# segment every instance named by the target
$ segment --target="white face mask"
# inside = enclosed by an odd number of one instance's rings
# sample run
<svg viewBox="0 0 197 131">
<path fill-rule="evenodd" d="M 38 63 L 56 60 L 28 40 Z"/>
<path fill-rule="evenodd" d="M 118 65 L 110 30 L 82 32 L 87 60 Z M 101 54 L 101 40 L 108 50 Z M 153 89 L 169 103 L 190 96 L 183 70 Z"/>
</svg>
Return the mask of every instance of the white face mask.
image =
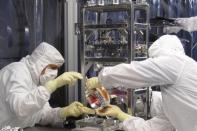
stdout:
<svg viewBox="0 0 197 131">
<path fill-rule="evenodd" d="M 47 82 L 56 78 L 58 73 L 58 70 L 48 69 L 46 69 L 45 72 L 45 74 L 41 75 L 40 78 L 40 84 L 43 85 Z"/>
</svg>

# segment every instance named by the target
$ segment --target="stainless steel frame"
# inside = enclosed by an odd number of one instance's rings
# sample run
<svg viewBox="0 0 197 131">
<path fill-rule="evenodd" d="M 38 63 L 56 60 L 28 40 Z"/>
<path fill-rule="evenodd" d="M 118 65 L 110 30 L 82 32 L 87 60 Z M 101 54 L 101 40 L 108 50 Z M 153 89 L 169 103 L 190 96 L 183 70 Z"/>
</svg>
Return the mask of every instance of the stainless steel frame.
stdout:
<svg viewBox="0 0 197 131">
<path fill-rule="evenodd" d="M 78 47 L 78 40 L 76 35 L 75 34 L 75 23 L 77 23 L 78 19 L 78 13 L 77 15 L 78 8 L 78 4 L 77 0 L 65 0 L 64 9 L 65 14 L 64 18 L 65 24 L 65 41 L 64 45 L 65 45 L 64 49 L 65 55 L 64 53 L 65 63 L 65 70 L 68 71 L 78 71 L 78 51 L 77 53 Z M 68 104 L 72 102 L 80 99 L 78 94 L 79 90 L 78 84 L 73 85 L 75 86 L 66 89 L 65 92 L 67 95 L 65 99 L 66 103 Z"/>
<path fill-rule="evenodd" d="M 99 63 L 100 64 L 105 66 L 106 65 L 115 65 L 119 63 L 125 62 L 126 63 L 130 63 L 131 60 L 142 60 L 147 58 L 148 57 L 147 52 L 148 47 L 149 29 L 150 25 L 149 24 L 149 19 L 150 15 L 149 6 L 146 2 L 142 3 L 130 3 L 124 4 L 126 3 L 115 5 L 107 5 L 101 6 L 97 5 L 93 6 L 88 6 L 86 5 L 81 8 L 81 13 L 82 19 L 81 28 L 80 40 L 81 38 L 80 48 L 81 70 L 82 74 L 83 72 L 84 77 L 86 77 L 87 71 L 90 69 L 91 65 Z M 94 55 L 91 57 L 87 56 L 86 52 L 87 50 L 87 39 L 90 37 L 87 37 L 87 32 L 95 31 L 99 32 L 100 31 L 108 31 L 113 29 L 122 30 L 126 30 L 127 32 L 127 47 L 128 55 L 125 57 L 120 57 L 118 58 L 110 56 L 111 57 L 105 57 L 102 53 L 101 57 L 95 57 Z M 126 23 L 120 23 L 106 24 L 100 23 L 101 17 L 102 17 L 101 13 L 106 12 L 117 12 L 119 11 L 123 11 L 127 12 L 128 16 Z M 144 35 L 144 40 L 143 42 L 145 46 L 146 56 L 142 58 L 138 58 L 134 55 L 136 54 L 135 49 L 136 47 L 138 30 L 142 30 L 145 32 Z M 96 20 L 97 21 L 92 24 L 86 23 L 86 19 L 85 15 L 86 11 L 96 12 Z M 146 12 L 146 16 L 145 21 L 141 22 L 138 22 L 138 21 L 134 19 L 136 18 L 135 13 L 136 10 L 142 10 Z M 130 92 L 128 97 L 132 100 L 128 105 L 129 106 L 134 109 L 135 104 L 133 103 L 137 102 L 133 99 L 135 96 L 135 90 L 129 90 Z M 85 102 L 84 93 L 85 85 L 85 81 L 82 81 L 81 87 L 81 91 L 82 101 Z M 90 42 L 91 47 L 94 49 L 97 44 L 93 43 Z M 145 118 L 147 118 L 149 103 L 147 103 L 147 107 L 146 114 Z M 114 43 L 112 42 L 109 46 L 113 47 Z M 147 95 L 147 99 L 149 99 L 149 95 Z M 148 93 L 148 88 L 146 88 L 147 90 L 146 92 Z M 132 113 L 135 114 L 135 112 Z"/>
</svg>

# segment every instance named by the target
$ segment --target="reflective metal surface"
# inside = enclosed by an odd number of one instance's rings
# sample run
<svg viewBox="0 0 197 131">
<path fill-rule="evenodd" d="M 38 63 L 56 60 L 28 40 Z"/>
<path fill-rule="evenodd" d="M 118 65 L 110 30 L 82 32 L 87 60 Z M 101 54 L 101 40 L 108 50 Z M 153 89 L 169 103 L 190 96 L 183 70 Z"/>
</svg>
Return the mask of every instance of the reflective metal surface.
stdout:
<svg viewBox="0 0 197 131">
<path fill-rule="evenodd" d="M 121 130 L 122 126 L 121 128 L 120 123 L 118 120 L 110 119 L 112 118 L 107 119 L 95 117 L 88 117 L 90 118 L 85 118 L 81 120 L 76 121 L 76 128 L 81 129 L 79 128 L 88 127 L 94 127 L 99 131 L 110 131 Z M 76 130 L 75 128 L 74 130 Z"/>
<path fill-rule="evenodd" d="M 82 15 L 83 21 L 81 29 L 81 57 L 81 70 L 84 76 L 90 77 L 98 75 L 98 73 L 103 67 L 108 66 L 113 66 L 123 62 L 128 63 L 132 60 L 143 60 L 148 57 L 147 52 L 148 47 L 149 27 L 150 29 L 149 21 L 150 15 L 149 8 L 149 4 L 145 2 L 136 3 L 129 2 L 129 4 L 122 3 L 118 4 L 112 3 L 117 1 L 110 0 L 104 2 L 110 2 L 102 6 L 95 5 L 93 6 L 84 6 L 81 11 L 83 13 Z M 116 94 L 116 99 L 114 96 L 114 104 L 118 105 L 124 112 L 128 112 L 131 108 L 135 108 L 135 104 L 131 103 L 132 95 L 131 91 L 125 95 Z M 112 87 L 115 88 L 120 88 L 118 87 Z"/>
<path fill-rule="evenodd" d="M 86 93 L 86 99 L 88 103 L 91 107 L 91 108 L 95 109 L 99 108 L 103 108 L 109 105 L 110 103 L 110 97 L 107 91 L 104 87 L 100 87 L 102 88 L 91 89 L 93 90 L 87 90 Z"/>
</svg>

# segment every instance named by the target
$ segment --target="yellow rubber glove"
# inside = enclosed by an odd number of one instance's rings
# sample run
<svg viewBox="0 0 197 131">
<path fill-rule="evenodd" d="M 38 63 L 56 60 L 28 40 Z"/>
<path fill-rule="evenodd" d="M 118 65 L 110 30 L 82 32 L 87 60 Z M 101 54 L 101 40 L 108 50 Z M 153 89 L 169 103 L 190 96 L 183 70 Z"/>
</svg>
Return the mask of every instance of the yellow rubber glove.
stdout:
<svg viewBox="0 0 197 131">
<path fill-rule="evenodd" d="M 59 112 L 60 119 L 61 118 L 63 119 L 70 116 L 79 117 L 80 115 L 87 114 L 95 114 L 95 110 L 89 108 L 84 106 L 82 103 L 78 102 L 74 102 L 70 104 L 70 105 L 60 109 Z"/>
<path fill-rule="evenodd" d="M 47 82 L 45 85 L 45 86 L 48 90 L 50 93 L 54 92 L 56 89 L 65 85 L 72 85 L 79 79 L 83 79 L 83 78 L 82 74 L 81 74 L 77 72 L 66 72 L 64 73 L 55 79 Z"/>
<path fill-rule="evenodd" d="M 86 86 L 87 90 L 90 90 L 96 88 L 102 87 L 101 83 L 99 82 L 98 77 L 93 77 L 89 79 L 86 81 Z"/>
<path fill-rule="evenodd" d="M 121 110 L 118 106 L 113 105 L 109 105 L 109 106 L 102 109 L 98 109 L 96 110 L 96 114 L 100 116 L 111 116 L 120 120 L 121 121 L 123 121 L 129 118 L 130 117 L 131 117 L 129 114 L 125 113 L 122 111 Z"/>
</svg>

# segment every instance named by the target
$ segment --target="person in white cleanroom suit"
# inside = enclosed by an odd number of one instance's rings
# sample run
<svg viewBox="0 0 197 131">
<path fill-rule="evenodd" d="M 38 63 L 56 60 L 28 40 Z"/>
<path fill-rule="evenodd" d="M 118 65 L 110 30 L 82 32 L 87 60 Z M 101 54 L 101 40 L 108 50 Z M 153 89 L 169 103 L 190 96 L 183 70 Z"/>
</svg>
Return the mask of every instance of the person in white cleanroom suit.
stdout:
<svg viewBox="0 0 197 131">
<path fill-rule="evenodd" d="M 74 102 L 68 106 L 61 108 L 51 108 L 48 102 L 51 93 L 52 93 L 58 88 L 63 86 L 67 84 L 69 85 L 74 84 L 77 79 L 82 79 L 82 75 L 77 72 L 66 72 L 61 75 L 55 79 L 57 75 L 58 68 L 64 63 L 64 60 L 60 53 L 52 46 L 44 42 L 43 42 L 34 50 L 32 54 L 25 57 L 18 62 L 12 63 L 0 70 L 0 127 L 7 126 L 16 127 L 31 127 L 36 124 L 58 126 L 62 124 L 66 117 L 73 116 L 78 116 L 84 113 L 95 113 L 90 109 L 84 106 L 78 102 Z"/>
<path fill-rule="evenodd" d="M 133 61 L 129 64 L 121 64 L 111 67 L 106 67 L 99 73 L 98 77 L 91 78 L 87 81 L 86 85 L 88 89 L 94 88 L 98 87 L 102 85 L 107 88 L 122 86 L 126 88 L 136 88 L 160 85 L 162 97 L 162 104 L 163 114 L 155 117 L 147 121 L 134 117 L 123 114 L 124 115 L 117 115 L 118 111 L 112 115 L 122 120 L 125 130 L 134 131 L 167 131 L 171 129 L 166 127 L 172 126 L 178 131 L 197 131 L 197 124 L 196 122 L 197 114 L 197 63 L 190 57 L 186 56 L 182 45 L 180 41 L 176 36 L 172 35 L 163 35 L 151 45 L 148 51 L 149 53 L 149 58 L 143 61 Z"/>
<path fill-rule="evenodd" d="M 197 16 L 193 16 L 195 17 L 181 18 L 173 18 L 175 19 L 175 23 L 177 23 L 177 26 L 168 26 L 164 27 L 164 32 L 167 33 L 176 33 L 180 31 L 181 29 L 189 32 L 197 31 L 197 25 L 196 27 L 197 20 Z"/>
</svg>

